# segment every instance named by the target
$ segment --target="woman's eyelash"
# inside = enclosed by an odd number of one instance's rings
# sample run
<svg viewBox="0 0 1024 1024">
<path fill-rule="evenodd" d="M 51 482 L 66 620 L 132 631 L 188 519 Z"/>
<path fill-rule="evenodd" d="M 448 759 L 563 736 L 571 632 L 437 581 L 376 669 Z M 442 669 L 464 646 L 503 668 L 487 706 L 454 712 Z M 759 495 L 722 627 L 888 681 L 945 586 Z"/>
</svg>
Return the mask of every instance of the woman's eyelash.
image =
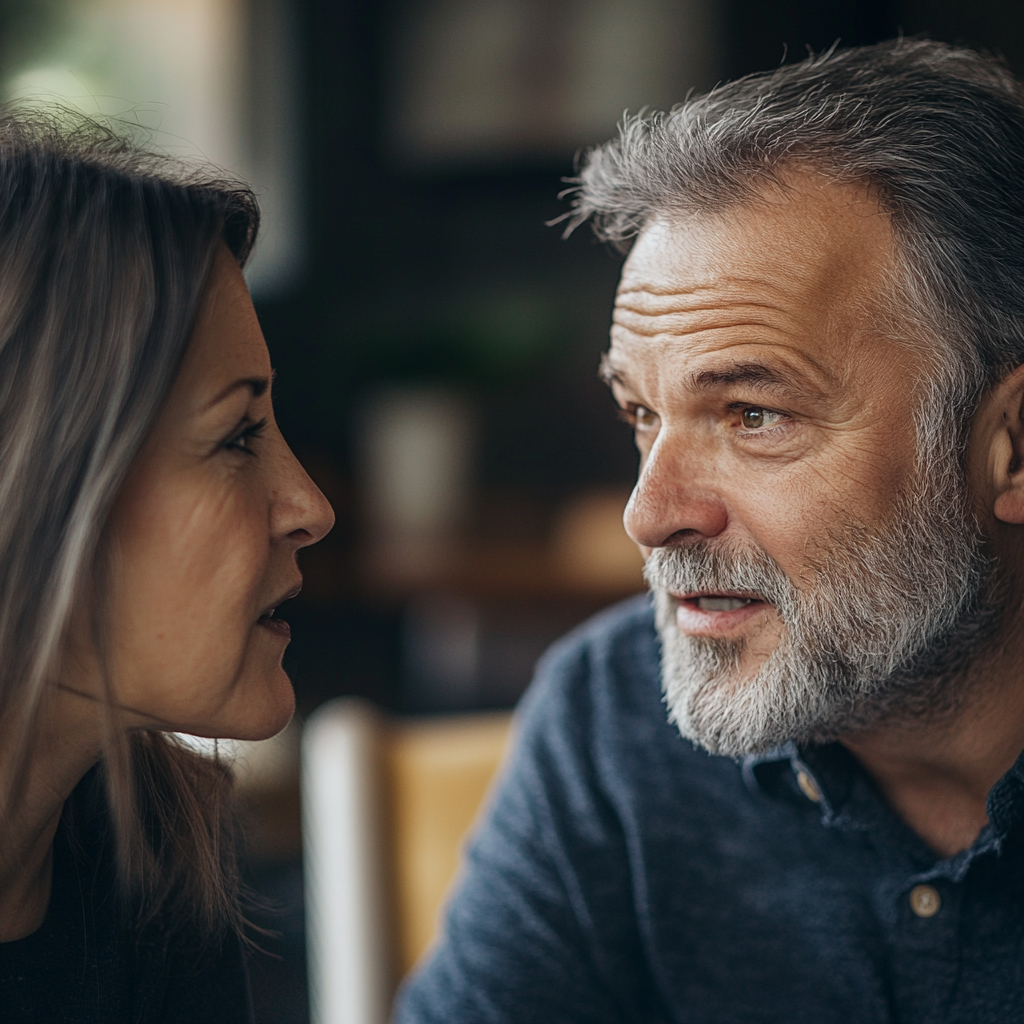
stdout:
<svg viewBox="0 0 1024 1024">
<path fill-rule="evenodd" d="M 223 447 L 229 450 L 240 451 L 253 456 L 257 453 L 246 443 L 262 436 L 268 420 L 264 418 L 259 421 L 248 425 L 231 436 L 228 440 L 224 442 Z"/>
</svg>

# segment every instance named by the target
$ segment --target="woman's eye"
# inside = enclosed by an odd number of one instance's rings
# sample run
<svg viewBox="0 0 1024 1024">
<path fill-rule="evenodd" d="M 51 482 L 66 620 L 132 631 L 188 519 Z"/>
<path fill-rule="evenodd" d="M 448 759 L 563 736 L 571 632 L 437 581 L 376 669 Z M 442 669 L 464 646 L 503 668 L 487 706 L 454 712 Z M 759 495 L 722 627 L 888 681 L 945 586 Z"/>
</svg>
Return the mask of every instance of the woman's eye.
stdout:
<svg viewBox="0 0 1024 1024">
<path fill-rule="evenodd" d="M 239 430 L 224 442 L 223 447 L 229 450 L 243 452 L 250 455 L 255 455 L 256 453 L 253 447 L 253 441 L 262 435 L 268 421 L 264 418 L 258 422 L 250 424 Z"/>
<path fill-rule="evenodd" d="M 775 425 L 783 419 L 782 415 L 761 407 L 745 407 L 741 413 L 741 420 L 745 429 L 755 430 Z"/>
</svg>

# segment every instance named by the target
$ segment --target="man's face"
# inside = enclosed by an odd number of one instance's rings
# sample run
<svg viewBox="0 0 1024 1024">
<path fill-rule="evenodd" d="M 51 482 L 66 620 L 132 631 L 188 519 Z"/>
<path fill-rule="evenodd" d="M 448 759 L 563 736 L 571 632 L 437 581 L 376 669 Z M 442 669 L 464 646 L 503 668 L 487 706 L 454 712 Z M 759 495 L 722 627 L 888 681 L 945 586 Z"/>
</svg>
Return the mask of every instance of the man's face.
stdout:
<svg viewBox="0 0 1024 1024">
<path fill-rule="evenodd" d="M 937 463 L 919 459 L 915 418 L 932 371 L 924 351 L 881 335 L 879 298 L 896 268 L 889 220 L 863 191 L 795 178 L 793 190 L 719 215 L 652 222 L 638 239 L 623 271 L 605 369 L 618 402 L 635 428 L 642 469 L 625 517 L 628 532 L 646 552 L 663 641 L 665 684 L 672 715 L 684 733 L 711 749 L 735 755 L 785 742 L 834 734 L 865 721 L 866 706 L 892 709 L 893 690 L 905 695 L 934 651 L 979 630 L 986 567 L 958 471 L 949 472 L 952 448 Z"/>
</svg>

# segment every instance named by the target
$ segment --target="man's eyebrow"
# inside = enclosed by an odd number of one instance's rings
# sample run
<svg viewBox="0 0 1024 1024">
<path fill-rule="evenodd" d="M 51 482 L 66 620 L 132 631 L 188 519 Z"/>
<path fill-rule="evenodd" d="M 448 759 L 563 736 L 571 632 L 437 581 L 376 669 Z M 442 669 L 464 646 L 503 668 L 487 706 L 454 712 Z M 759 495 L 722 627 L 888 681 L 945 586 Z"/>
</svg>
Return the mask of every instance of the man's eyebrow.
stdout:
<svg viewBox="0 0 1024 1024">
<path fill-rule="evenodd" d="M 624 372 L 614 366 L 609 358 L 608 353 L 604 353 L 601 358 L 599 365 L 598 374 L 599 379 L 610 387 L 614 383 L 620 383 L 628 386 L 628 380 Z"/>
<path fill-rule="evenodd" d="M 266 393 L 276 375 L 276 370 L 268 377 L 250 377 L 240 378 L 234 381 L 217 394 L 208 404 L 208 408 L 212 408 L 226 399 L 236 391 L 243 388 L 249 388 L 253 398 L 258 398 Z"/>
<path fill-rule="evenodd" d="M 689 390 L 704 391 L 719 387 L 737 384 L 745 385 L 756 390 L 775 391 L 782 389 L 801 392 L 816 391 L 817 389 L 799 373 L 786 371 L 756 362 L 737 363 L 723 369 L 705 370 L 693 375 L 688 384 Z"/>
</svg>

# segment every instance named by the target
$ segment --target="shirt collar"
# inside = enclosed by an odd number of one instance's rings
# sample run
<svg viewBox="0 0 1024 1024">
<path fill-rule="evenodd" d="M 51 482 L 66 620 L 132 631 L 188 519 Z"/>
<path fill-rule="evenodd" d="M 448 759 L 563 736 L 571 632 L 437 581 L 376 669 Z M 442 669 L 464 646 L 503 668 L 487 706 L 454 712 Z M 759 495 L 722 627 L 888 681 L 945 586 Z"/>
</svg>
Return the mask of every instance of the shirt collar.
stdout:
<svg viewBox="0 0 1024 1024">
<path fill-rule="evenodd" d="M 752 791 L 791 795 L 805 802 L 809 800 L 819 805 L 824 825 L 857 829 L 869 827 L 873 824 L 875 805 L 880 803 L 876 795 L 863 790 L 874 788 L 863 769 L 849 751 L 839 743 L 816 747 L 802 747 L 790 743 L 765 753 L 747 756 L 742 763 L 743 776 Z"/>
<path fill-rule="evenodd" d="M 852 831 L 887 830 L 896 835 L 903 834 L 904 845 L 920 859 L 922 855 L 934 862 L 935 857 L 886 804 L 873 781 L 857 759 L 840 743 L 803 747 L 790 743 L 773 750 L 743 758 L 741 764 L 743 779 L 752 792 L 818 804 L 823 826 Z M 987 803 L 988 823 L 971 848 L 937 864 L 929 875 L 962 878 L 975 857 L 988 852 L 999 853 L 1008 835 L 1024 819 L 1024 755 L 1023 751 L 1012 767 L 992 788 Z"/>
</svg>

